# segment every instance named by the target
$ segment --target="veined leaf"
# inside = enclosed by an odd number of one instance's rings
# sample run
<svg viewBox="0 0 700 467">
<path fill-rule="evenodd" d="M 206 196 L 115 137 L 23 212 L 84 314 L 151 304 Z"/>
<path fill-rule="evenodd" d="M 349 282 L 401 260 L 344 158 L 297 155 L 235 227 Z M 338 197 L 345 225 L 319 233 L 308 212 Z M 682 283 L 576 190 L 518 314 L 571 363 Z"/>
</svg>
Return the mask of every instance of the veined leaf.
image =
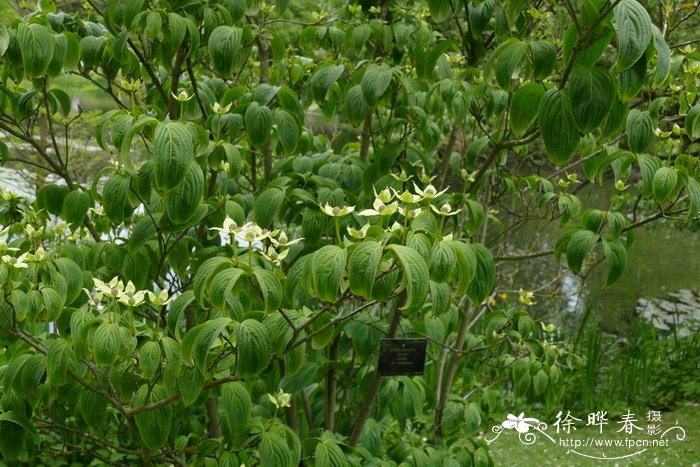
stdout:
<svg viewBox="0 0 700 467">
<path fill-rule="evenodd" d="M 172 405 L 166 404 L 155 409 L 137 413 L 134 418 L 143 442 L 151 449 L 158 450 L 164 445 L 168 438 L 170 432 L 172 421 Z M 144 385 L 140 387 L 135 396 L 135 407 L 158 402 L 166 398 L 168 395 L 166 391 L 159 383 L 149 389 L 149 385 Z"/>
<path fill-rule="evenodd" d="M 270 227 L 273 221 L 275 216 L 279 210 L 285 197 L 285 191 L 275 186 L 270 186 L 263 191 L 256 199 L 252 215 L 255 222 L 260 226 L 266 228 Z"/>
<path fill-rule="evenodd" d="M 383 251 L 382 245 L 375 241 L 364 241 L 356 246 L 352 251 L 348 263 L 348 271 L 350 291 L 354 294 L 369 300 L 372 295 L 372 289 L 375 279 Z"/>
<path fill-rule="evenodd" d="M 678 181 L 678 177 L 677 170 L 673 167 L 660 167 L 654 174 L 652 183 L 654 196 L 657 202 L 662 203 L 670 198 L 675 191 L 676 185 Z"/>
<path fill-rule="evenodd" d="M 161 362 L 161 348 L 159 343 L 155 341 L 147 341 L 139 350 L 139 368 L 145 379 L 152 380 L 160 368 Z"/>
<path fill-rule="evenodd" d="M 530 43 L 530 47 L 532 55 L 533 67 L 533 78 L 538 81 L 543 80 L 550 76 L 556 63 L 557 49 L 555 45 L 551 42 L 546 40 L 537 40 Z"/>
<path fill-rule="evenodd" d="M 346 114 L 351 123 L 356 126 L 363 122 L 366 116 L 369 111 L 370 107 L 364 97 L 361 85 L 355 85 L 349 89 L 346 95 L 345 106 L 346 104 Z"/>
<path fill-rule="evenodd" d="M 277 127 L 277 137 L 285 154 L 292 154 L 296 148 L 300 135 L 300 130 L 296 120 L 289 112 L 281 109 L 275 109 L 274 116 L 275 123 Z"/>
<path fill-rule="evenodd" d="M 553 89 L 546 92 L 539 104 L 538 119 L 541 136 L 550 159 L 555 164 L 562 165 L 569 161 L 579 142 L 580 134 L 577 129 L 572 115 L 570 99 L 566 91 Z"/>
<path fill-rule="evenodd" d="M 671 51 L 663 35 L 655 25 L 652 25 L 652 31 L 653 41 L 657 54 L 657 60 L 653 83 L 654 87 L 659 87 L 668 77 L 670 73 L 671 63 Z"/>
<path fill-rule="evenodd" d="M 497 82 L 501 88 L 508 91 L 512 90 L 511 82 L 526 52 L 528 44 L 522 41 L 514 41 L 502 50 L 500 52 L 496 58 L 495 65 L 495 77 Z"/>
<path fill-rule="evenodd" d="M 494 260 L 492 254 L 488 248 L 480 243 L 471 244 L 471 248 L 474 253 L 476 261 L 476 267 L 474 277 L 467 290 L 467 294 L 474 305 L 480 305 L 490 294 L 496 279 L 496 269 Z"/>
<path fill-rule="evenodd" d="M 185 125 L 179 122 L 164 122 L 157 125 L 155 130 L 154 147 L 154 179 L 156 187 L 160 190 L 167 191 L 172 190 L 183 181 L 194 158 L 194 143 L 192 135 Z"/>
<path fill-rule="evenodd" d="M 601 67 L 586 67 L 580 64 L 572 70 L 569 83 L 570 89 L 572 115 L 576 126 L 581 133 L 586 134 L 597 128 L 606 118 L 612 107 L 616 93 L 615 83 L 609 72 Z"/>
<path fill-rule="evenodd" d="M 24 70 L 28 77 L 33 78 L 38 78 L 45 74 L 53 57 L 55 43 L 52 35 L 49 31 L 47 27 L 37 23 L 28 24 L 20 23 L 18 27 L 17 38 L 22 57 Z"/>
<path fill-rule="evenodd" d="M 641 56 L 646 50 L 652 37 L 652 23 L 647 11 L 640 3 L 635 0 L 623 0 L 614 7 L 614 18 L 617 32 L 618 42 L 618 57 L 617 68 L 621 71 L 631 67 Z"/>
<path fill-rule="evenodd" d="M 194 217 L 204 197 L 204 175 L 202 170 L 198 163 L 192 162 L 187 170 L 184 180 L 173 189 L 166 194 L 166 211 L 169 219 L 175 224 L 183 224 Z"/>
<path fill-rule="evenodd" d="M 93 356 L 96 364 L 103 366 L 108 366 L 113 364 L 118 358 L 121 344 L 120 328 L 117 323 L 109 323 L 105 322 L 97 327 L 93 336 L 92 344 Z"/>
<path fill-rule="evenodd" d="M 63 206 L 61 216 L 74 228 L 81 226 L 86 215 L 89 209 L 92 205 L 92 199 L 89 193 L 81 190 L 73 190 L 66 195 Z"/>
<path fill-rule="evenodd" d="M 223 420 L 229 430 L 235 435 L 240 435 L 247 431 L 252 413 L 252 402 L 250 393 L 244 384 L 240 382 L 230 382 L 222 385 L 220 398 L 222 415 Z"/>
<path fill-rule="evenodd" d="M 376 105 L 377 101 L 387 90 L 392 80 L 392 70 L 386 65 L 380 65 L 370 64 L 364 74 L 360 84 L 365 101 L 371 106 Z"/>
<path fill-rule="evenodd" d="M 627 139 L 629 147 L 632 152 L 641 153 L 647 149 L 653 138 L 654 123 L 647 111 L 642 112 L 636 109 L 631 109 L 627 117 L 626 124 Z"/>
<path fill-rule="evenodd" d="M 605 287 L 609 287 L 619 280 L 626 268 L 627 264 L 627 252 L 622 242 L 618 239 L 611 241 L 603 239 L 603 250 L 606 260 L 608 268 L 608 276 L 606 282 Z"/>
<path fill-rule="evenodd" d="M 581 273 L 581 268 L 583 260 L 589 253 L 599 239 L 599 235 L 597 233 L 586 230 L 580 230 L 573 233 L 570 238 L 568 243 L 566 252 L 567 256 L 567 262 L 572 271 L 577 274 Z"/>
<path fill-rule="evenodd" d="M 207 372 L 206 358 L 209 350 L 222 332 L 232 321 L 230 318 L 222 317 L 205 322 L 194 327 L 188 331 L 182 342 L 182 350 L 183 358 L 186 362 L 193 360 L 195 364 L 205 376 Z"/>
<path fill-rule="evenodd" d="M 127 175 L 121 174 L 114 174 L 106 182 L 103 189 L 102 202 L 105 213 L 110 220 L 115 223 L 121 223 L 130 213 L 130 206 L 128 202 L 128 194 L 131 180 Z"/>
<path fill-rule="evenodd" d="M 650 197 L 653 193 L 653 179 L 656 172 L 661 168 L 662 164 L 661 160 L 659 158 L 645 154 L 636 155 L 641 175 L 643 186 L 643 197 Z"/>
<path fill-rule="evenodd" d="M 385 247 L 394 254 L 402 270 L 407 295 L 406 308 L 413 308 L 422 305 L 427 297 L 429 289 L 429 273 L 427 264 L 421 255 L 415 250 L 407 246 L 391 244 Z"/>
<path fill-rule="evenodd" d="M 345 68 L 344 65 L 328 65 L 317 70 L 311 78 L 310 83 L 311 88 L 314 99 L 318 104 L 322 104 L 325 101 L 327 92 L 342 74 Z"/>
<path fill-rule="evenodd" d="M 208 46 L 208 50 L 213 66 L 217 73 L 224 77 L 230 77 L 235 57 L 240 48 L 242 33 L 241 29 L 225 25 L 221 25 L 214 29 L 209 37 Z"/>
<path fill-rule="evenodd" d="M 335 302 L 338 298 L 339 291 L 341 287 L 346 261 L 346 251 L 334 245 L 326 245 L 314 253 L 311 268 L 311 275 L 313 287 L 320 300 L 331 302 Z"/>
<path fill-rule="evenodd" d="M 510 122 L 512 131 L 516 137 L 522 137 L 532 126 L 537 119 L 538 114 L 532 109 L 538 109 L 540 101 L 546 90 L 541 84 L 531 82 L 520 86 L 515 92 L 511 100 L 510 111 Z"/>
<path fill-rule="evenodd" d="M 195 403 L 202 391 L 204 384 L 204 377 L 199 369 L 196 367 L 189 368 L 185 367 L 182 372 L 177 381 L 178 388 L 182 397 L 183 406 L 188 407 Z"/>
<path fill-rule="evenodd" d="M 244 378 L 256 375 L 263 371 L 269 364 L 271 356 L 271 345 L 268 332 L 264 325 L 258 321 L 252 319 L 248 319 L 242 322 L 234 324 L 234 331 L 238 357 L 236 367 L 236 375 Z"/>
<path fill-rule="evenodd" d="M 700 183 L 694 178 L 689 175 L 686 179 L 686 187 L 688 195 L 689 203 L 688 211 L 685 222 L 687 223 L 693 220 L 700 211 Z"/>
<path fill-rule="evenodd" d="M 293 461 L 292 454 L 285 439 L 281 436 L 273 432 L 268 431 L 263 433 L 261 437 L 261 441 L 259 447 L 261 465 L 285 467 L 293 467 Z"/>
<path fill-rule="evenodd" d="M 279 280 L 275 274 L 268 270 L 260 268 L 254 268 L 253 272 L 264 298 L 266 313 L 271 313 L 279 309 L 282 302 L 283 296 L 282 286 Z"/>
<path fill-rule="evenodd" d="M 246 129 L 251 143 L 256 146 L 262 146 L 269 136 L 272 128 L 273 120 L 273 112 L 266 106 L 262 106 L 256 101 L 250 103 L 245 113 L 244 118 Z"/>
<path fill-rule="evenodd" d="M 47 361 L 46 370 L 48 379 L 53 386 L 62 386 L 68 381 L 67 370 L 71 360 L 75 359 L 73 349 L 69 341 L 65 339 L 57 339 L 52 341 L 47 354 Z"/>
<path fill-rule="evenodd" d="M 430 14 L 434 21 L 439 22 L 445 21 L 447 19 L 453 14 L 451 2 L 442 0 L 429 0 L 428 3 Z"/>
<path fill-rule="evenodd" d="M 700 104 L 696 104 L 687 112 L 685 122 L 685 131 L 689 138 L 693 140 L 700 138 Z"/>
</svg>

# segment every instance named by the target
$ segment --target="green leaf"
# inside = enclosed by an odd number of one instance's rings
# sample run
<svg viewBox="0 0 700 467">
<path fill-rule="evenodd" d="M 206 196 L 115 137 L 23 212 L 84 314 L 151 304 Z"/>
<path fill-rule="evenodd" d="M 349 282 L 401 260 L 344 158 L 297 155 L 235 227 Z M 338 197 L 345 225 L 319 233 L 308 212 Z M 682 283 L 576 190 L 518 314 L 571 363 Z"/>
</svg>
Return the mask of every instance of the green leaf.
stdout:
<svg viewBox="0 0 700 467">
<path fill-rule="evenodd" d="M 501 88 L 508 91 L 512 90 L 512 80 L 518 69 L 528 47 L 526 42 L 520 41 L 514 41 L 500 51 L 496 59 L 494 70 L 495 70 L 495 77 L 497 82 Z"/>
<path fill-rule="evenodd" d="M 29 78 L 38 78 L 45 74 L 53 57 L 55 43 L 52 35 L 46 27 L 37 23 L 28 24 L 20 23 L 18 27 L 17 38 L 22 57 L 24 71 Z"/>
<path fill-rule="evenodd" d="M 685 131 L 689 138 L 693 140 L 700 138 L 700 104 L 696 104 L 687 112 L 685 122 Z"/>
<path fill-rule="evenodd" d="M 574 122 L 577 128 L 581 133 L 586 134 L 600 126 L 607 116 L 611 109 L 616 95 L 616 89 L 614 80 L 608 71 L 600 66 L 591 68 L 580 65 L 573 68 L 569 81 L 571 101 L 571 109 Z"/>
<path fill-rule="evenodd" d="M 268 366 L 271 356 L 271 345 L 268 332 L 264 325 L 258 321 L 248 319 L 242 322 L 233 324 L 238 356 L 235 374 L 243 378 L 254 376 L 260 373 Z"/>
<path fill-rule="evenodd" d="M 637 160 L 639 167 L 643 185 L 643 197 L 650 197 L 653 193 L 653 179 L 656 172 L 661 168 L 662 164 L 661 160 L 659 158 L 645 154 L 640 154 L 637 156 Z"/>
<path fill-rule="evenodd" d="M 192 162 L 186 172 L 185 179 L 166 194 L 166 211 L 169 219 L 175 224 L 184 224 L 196 215 L 204 196 L 205 185 L 204 174 L 198 163 Z"/>
<path fill-rule="evenodd" d="M 686 187 L 688 195 L 689 200 L 689 204 L 688 211 L 685 221 L 685 223 L 692 221 L 700 210 L 700 183 L 694 178 L 690 176 L 686 178 Z"/>
<path fill-rule="evenodd" d="M 128 202 L 128 196 L 131 178 L 124 174 L 114 174 L 108 179 L 103 188 L 102 201 L 105 213 L 110 220 L 117 224 L 122 223 L 124 219 L 130 215 L 130 206 Z"/>
<path fill-rule="evenodd" d="M 363 122 L 369 111 L 370 107 L 365 99 L 361 85 L 355 85 L 348 90 L 345 102 L 347 119 L 355 126 L 357 126 Z"/>
<path fill-rule="evenodd" d="M 368 300 L 372 298 L 372 289 L 383 252 L 383 248 L 381 244 L 375 241 L 364 241 L 356 246 L 352 251 L 348 263 L 349 288 L 352 293 Z"/>
<path fill-rule="evenodd" d="M 448 39 L 438 43 L 427 50 L 426 51 L 416 64 L 416 72 L 419 79 L 426 80 L 432 80 L 435 76 L 435 67 L 438 60 L 441 57 L 451 48 L 457 49 L 458 45 L 456 41 L 452 39 Z"/>
<path fill-rule="evenodd" d="M 97 427 L 104 426 L 107 418 L 108 413 L 107 411 L 108 407 L 106 399 L 102 395 L 89 390 L 81 391 L 78 401 L 77 409 L 80 414 L 90 427 Z"/>
<path fill-rule="evenodd" d="M 642 153 L 648 148 L 653 138 L 654 123 L 647 111 L 642 112 L 636 109 L 631 109 L 627 117 L 626 126 L 628 145 L 631 151 L 637 153 Z"/>
<path fill-rule="evenodd" d="M 8 48 L 10 43 L 10 37 L 9 32 L 6 26 L 3 23 L 0 27 L 0 58 L 4 55 Z"/>
<path fill-rule="evenodd" d="M 268 431 L 262 434 L 259 449 L 261 465 L 285 467 L 293 467 L 293 458 L 286 441 L 283 437 L 273 432 Z"/>
<path fill-rule="evenodd" d="M 477 306 L 481 304 L 491 292 L 496 278 L 496 269 L 494 260 L 490 250 L 480 243 L 470 244 L 476 259 L 476 266 L 474 279 L 468 287 L 467 294 L 473 304 Z"/>
<path fill-rule="evenodd" d="M 652 37 L 652 24 L 649 15 L 644 7 L 640 3 L 635 0 L 623 0 L 614 7 L 614 19 L 616 27 L 618 40 L 618 54 L 617 69 L 621 71 L 631 67 L 641 56 L 646 50 Z"/>
<path fill-rule="evenodd" d="M 187 368 L 186 366 L 177 381 L 177 386 L 182 397 L 183 406 L 188 407 L 195 403 L 202 391 L 205 382 L 201 371 L 197 367 Z"/>
<path fill-rule="evenodd" d="M 264 228 L 270 227 L 285 198 L 285 191 L 277 187 L 272 186 L 267 188 L 257 197 L 253 210 L 252 216 L 255 223 Z"/>
<path fill-rule="evenodd" d="M 405 308 L 411 308 L 417 307 L 423 304 L 427 297 L 429 289 L 429 273 L 427 264 L 421 255 L 415 250 L 407 246 L 391 244 L 386 247 L 389 251 L 393 253 L 397 260 L 403 273 L 403 280 L 406 290 L 407 296 Z"/>
<path fill-rule="evenodd" d="M 93 335 L 92 343 L 93 357 L 97 365 L 104 366 L 111 366 L 118 358 L 121 345 L 120 326 L 116 323 L 111 323 L 105 322 L 98 326 Z"/>
<path fill-rule="evenodd" d="M 342 74 L 345 69 L 344 65 L 327 65 L 327 66 L 320 68 L 314 73 L 309 82 L 314 99 L 319 105 L 323 104 L 326 99 L 326 96 L 330 88 Z"/>
<path fill-rule="evenodd" d="M 433 245 L 430 266 L 430 273 L 431 279 L 437 283 L 447 282 L 452 278 L 456 270 L 456 254 L 453 247 L 448 242 L 441 241 Z"/>
<path fill-rule="evenodd" d="M 533 78 L 537 81 L 541 81 L 550 76 L 557 61 L 557 48 L 552 42 L 545 40 L 537 40 L 530 43 L 530 47 L 532 55 L 533 67 Z"/>
<path fill-rule="evenodd" d="M 22 428 L 38 443 L 40 439 L 39 437 L 39 433 L 34 425 L 31 420 L 24 415 L 20 413 L 15 411 L 10 410 L 0 414 L 0 422 L 11 423 Z"/>
<path fill-rule="evenodd" d="M 208 46 L 208 52 L 215 70 L 218 74 L 224 77 L 230 77 L 233 66 L 235 62 L 235 57 L 241 45 L 242 31 L 241 29 L 225 25 L 221 25 L 214 29 L 209 37 Z"/>
<path fill-rule="evenodd" d="M 248 390 L 244 384 L 240 382 L 229 382 L 221 386 L 220 406 L 222 413 L 222 418 L 231 433 L 237 436 L 247 432 L 252 414 L 252 402 L 250 394 Z"/>
<path fill-rule="evenodd" d="M 511 129 L 516 137 L 520 138 L 529 130 L 537 119 L 538 114 L 532 110 L 539 108 L 540 101 L 546 90 L 541 84 L 531 82 L 520 86 L 512 96 L 510 108 L 510 119 Z"/>
<path fill-rule="evenodd" d="M 475 252 L 471 245 L 460 241 L 448 241 L 448 244 L 455 250 L 456 266 L 455 278 L 456 276 L 455 293 L 458 295 L 464 295 L 475 276 L 477 268 L 477 260 Z"/>
<path fill-rule="evenodd" d="M 182 349 L 183 359 L 187 362 L 193 360 L 198 369 L 206 376 L 207 370 L 206 357 L 210 349 L 219 336 L 232 321 L 230 318 L 222 317 L 205 322 L 194 327 L 187 332 L 182 342 Z"/>
<path fill-rule="evenodd" d="M 583 261 L 600 238 L 597 233 L 586 230 L 579 230 L 572 234 L 568 243 L 566 253 L 568 266 L 575 274 L 580 274 Z"/>
<path fill-rule="evenodd" d="M 173 414 L 172 411 L 172 405 L 166 404 L 154 409 L 141 412 L 135 415 L 134 418 L 143 442 L 151 449 L 158 450 L 164 445 L 168 438 L 171 428 Z M 156 403 L 167 398 L 168 394 L 162 386 L 157 383 L 149 392 L 149 385 L 144 385 L 140 387 L 135 397 L 135 404 L 136 408 L 143 405 Z"/>
<path fill-rule="evenodd" d="M 634 65 L 620 73 L 619 78 L 619 86 L 618 90 L 620 98 L 624 103 L 628 103 L 638 94 L 645 82 L 647 69 L 647 59 L 646 55 L 642 55 L 638 61 Z"/>
<path fill-rule="evenodd" d="M 605 287 L 609 287 L 619 280 L 626 268 L 627 264 L 627 252 L 622 242 L 618 239 L 611 241 L 603 239 L 603 251 L 607 262 L 608 270 L 608 276 L 606 282 Z"/>
<path fill-rule="evenodd" d="M 678 177 L 677 170 L 673 167 L 660 167 L 654 174 L 652 183 L 653 185 L 653 191 L 654 197 L 658 203 L 662 203 L 668 200 L 672 196 L 675 191 L 676 185 L 678 181 Z"/>
<path fill-rule="evenodd" d="M 332 440 L 327 440 L 320 442 L 316 445 L 315 454 L 315 465 L 318 467 L 344 467 L 348 465 L 345 455 L 336 442 Z"/>
<path fill-rule="evenodd" d="M 369 106 L 374 106 L 382 95 L 387 91 L 392 79 L 392 70 L 386 65 L 380 65 L 370 64 L 366 70 L 363 76 L 360 84 L 365 101 L 367 102 Z"/>
<path fill-rule="evenodd" d="M 465 429 L 469 434 L 475 433 L 478 431 L 481 424 L 481 412 L 478 404 L 474 403 L 470 403 L 465 405 L 464 413 Z"/>
<path fill-rule="evenodd" d="M 653 87 L 660 87 L 666 80 L 670 74 L 671 64 L 671 51 L 663 35 L 655 25 L 652 25 L 652 33 L 654 46 L 657 52 L 657 60 L 653 83 Z"/>
<path fill-rule="evenodd" d="M 55 263 L 62 277 L 66 280 L 67 286 L 65 297 L 65 304 L 72 304 L 82 293 L 83 281 L 82 270 L 74 261 L 68 258 L 57 258 Z"/>
<path fill-rule="evenodd" d="M 271 313 L 279 309 L 282 303 L 283 295 L 282 285 L 276 275 L 271 271 L 256 267 L 253 272 L 263 296 L 265 304 L 265 313 Z"/>
<path fill-rule="evenodd" d="M 199 305 L 204 308 L 206 304 L 206 297 L 205 292 L 208 293 L 210 285 L 217 273 L 232 266 L 232 262 L 230 259 L 222 257 L 214 257 L 208 259 L 198 268 L 193 280 L 193 291 Z"/>
<path fill-rule="evenodd" d="M 429 0 L 428 3 L 430 14 L 434 21 L 438 23 L 444 21 L 449 18 L 453 14 L 452 7 L 452 3 L 448 1 L 442 0 Z"/>
<path fill-rule="evenodd" d="M 250 140 L 252 144 L 259 147 L 268 139 L 272 128 L 273 120 L 273 112 L 266 106 L 262 106 L 256 101 L 250 103 L 245 113 L 244 118 L 246 129 Z"/>
<path fill-rule="evenodd" d="M 543 394 L 546 390 L 548 385 L 549 379 L 546 373 L 542 368 L 533 376 L 533 386 L 535 395 L 539 396 Z"/>
<path fill-rule="evenodd" d="M 92 199 L 89 193 L 81 190 L 76 190 L 69 192 L 66 196 L 62 209 L 61 217 L 75 229 L 76 228 L 82 226 L 83 221 L 88 212 L 89 209 L 92 205 Z"/>
<path fill-rule="evenodd" d="M 346 251 L 334 245 L 326 245 L 315 252 L 312 261 L 311 268 L 312 286 L 320 300 L 329 302 L 333 302 L 337 301 L 343 278 L 346 261 Z"/>
<path fill-rule="evenodd" d="M 274 116 L 275 123 L 277 127 L 277 136 L 280 143 L 285 154 L 292 154 L 296 148 L 300 135 L 300 130 L 296 120 L 289 112 L 281 109 L 275 109 Z"/>
<path fill-rule="evenodd" d="M 43 320 L 50 322 L 54 321 L 60 317 L 65 302 L 65 298 L 57 289 L 52 286 L 41 287 L 41 293 L 43 300 L 45 313 L 43 316 Z"/>
<path fill-rule="evenodd" d="M 177 122 L 163 122 L 156 126 L 154 141 L 154 179 L 156 187 L 160 190 L 169 191 L 177 187 L 185 178 L 194 158 L 194 141 L 191 133 L 183 123 Z"/>
<path fill-rule="evenodd" d="M 137 221 L 134 226 L 130 236 L 129 237 L 129 250 L 134 251 L 140 248 L 153 238 L 157 231 L 157 227 L 152 217 L 147 215 Z"/>
<path fill-rule="evenodd" d="M 161 364 L 161 348 L 159 343 L 154 341 L 147 341 L 139 350 L 139 368 L 145 379 L 152 380 L 160 368 Z"/>
<path fill-rule="evenodd" d="M 70 362 L 75 360 L 75 356 L 70 342 L 64 339 L 56 339 L 51 342 L 47 355 L 47 359 L 46 370 L 48 379 L 53 386 L 62 386 L 68 382 L 67 372 Z"/>
<path fill-rule="evenodd" d="M 580 134 L 577 129 L 572 115 L 570 99 L 566 91 L 553 89 L 546 92 L 541 100 L 538 113 L 538 119 L 541 135 L 550 160 L 557 165 L 563 165 L 569 161 L 577 147 L 580 139 Z"/>
</svg>

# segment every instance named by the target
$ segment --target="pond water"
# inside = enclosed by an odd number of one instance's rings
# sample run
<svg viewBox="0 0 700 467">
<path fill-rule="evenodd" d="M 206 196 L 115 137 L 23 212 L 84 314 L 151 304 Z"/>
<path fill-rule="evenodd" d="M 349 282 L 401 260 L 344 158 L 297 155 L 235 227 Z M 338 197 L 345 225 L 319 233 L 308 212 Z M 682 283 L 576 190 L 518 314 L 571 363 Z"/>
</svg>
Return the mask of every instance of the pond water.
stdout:
<svg viewBox="0 0 700 467">
<path fill-rule="evenodd" d="M 609 288 L 603 288 L 607 274 L 607 268 L 604 262 L 593 269 L 584 281 L 566 269 L 566 258 L 562 256 L 561 277 L 550 287 L 542 290 L 543 294 L 554 290 L 560 295 L 556 297 L 537 296 L 536 315 L 547 314 L 556 320 L 581 313 L 590 306 L 605 332 L 618 332 L 630 323 L 630 318 L 639 304 L 640 299 L 650 299 L 667 298 L 669 294 L 681 291 L 700 292 L 700 232 L 688 229 L 680 230 L 667 223 L 652 222 L 636 230 L 636 242 L 628 254 L 627 268 L 620 280 Z M 543 284 L 555 277 L 560 268 L 553 256 L 518 262 L 513 283 L 515 287 L 532 288 L 534 284 Z M 523 229 L 521 237 L 529 239 L 538 234 L 538 249 L 545 250 L 554 247 L 557 238 L 562 232 L 557 223 L 541 222 Z M 586 208 L 609 209 L 610 192 L 601 194 L 600 186 L 582 190 L 578 195 Z M 512 245 L 515 250 L 528 247 L 516 239 Z"/>
</svg>

